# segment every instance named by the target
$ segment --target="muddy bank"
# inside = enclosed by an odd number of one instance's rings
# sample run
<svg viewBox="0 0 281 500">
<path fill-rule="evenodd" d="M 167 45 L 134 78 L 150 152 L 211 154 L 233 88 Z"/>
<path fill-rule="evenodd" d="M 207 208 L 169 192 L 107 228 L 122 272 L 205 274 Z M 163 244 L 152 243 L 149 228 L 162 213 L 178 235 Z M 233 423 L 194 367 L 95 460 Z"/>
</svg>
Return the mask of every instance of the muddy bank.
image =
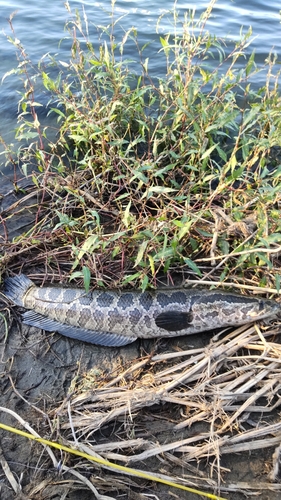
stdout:
<svg viewBox="0 0 281 500">
<path fill-rule="evenodd" d="M 46 438 L 56 440 L 57 436 L 56 430 L 50 422 L 49 414 L 52 420 L 52 411 L 57 408 L 66 397 L 70 389 L 72 379 L 77 375 L 85 373 L 90 369 L 101 370 L 105 373 L 111 373 L 117 365 L 138 356 L 138 345 L 129 346 L 125 349 L 108 349 L 71 341 L 58 335 L 48 335 L 37 329 L 24 326 L 16 325 L 10 330 L 7 340 L 4 339 L 5 331 L 4 323 L 1 322 L 0 330 L 1 336 L 0 350 L 1 354 L 0 371 L 1 381 L 0 406 L 13 411 L 30 424 L 32 428 Z M 61 476 L 59 471 L 54 470 L 47 454 L 42 451 L 42 446 L 21 437 L 0 430 L 2 452 L 13 474 L 22 488 L 23 498 L 48 498 L 57 499 L 62 498 L 79 499 L 83 490 L 83 499 L 92 498 L 92 493 L 86 490 L 80 485 L 69 483 L 65 475 Z M 8 500 L 19 497 L 12 490 L 2 469 L 0 475 L 0 484 L 1 500 Z M 1 410 L 1 423 L 23 429 L 13 416 Z M 46 482 L 45 487 L 39 487 L 42 481 Z M 61 460 L 59 452 L 57 459 Z"/>
<path fill-rule="evenodd" d="M 123 348 L 104 348 L 81 343 L 55 334 L 48 334 L 32 327 L 22 326 L 14 323 L 5 340 L 5 325 L 1 321 L 1 363 L 0 367 L 1 381 L 0 405 L 20 416 L 41 436 L 54 441 L 63 439 L 58 431 L 62 416 L 59 410 L 64 404 L 71 393 L 77 379 L 86 378 L 89 371 L 96 373 L 97 379 L 101 376 L 109 378 L 122 367 L 129 367 L 148 352 L 175 352 L 180 349 L 200 348 L 209 344 L 212 335 L 208 334 L 164 341 L 140 343 L 139 341 Z M 85 485 L 68 473 L 54 468 L 48 455 L 41 445 L 5 431 L 0 431 L 2 453 L 19 488 L 18 494 L 13 490 L 4 469 L 0 469 L 0 484 L 1 500 L 28 499 L 76 500 L 93 498 L 93 494 Z M 139 479 L 116 475 L 116 484 L 112 483 L 112 474 L 91 464 L 82 471 L 101 493 L 117 499 L 143 500 L 152 495 L 165 500 L 171 500 L 185 498 L 190 500 L 199 496 L 144 481 L 142 485 Z M 238 481 L 250 484 L 265 483 L 269 484 L 268 475 L 272 470 L 272 460 L 273 448 L 222 456 L 220 462 L 223 481 L 229 485 Z M 145 409 L 140 431 L 137 424 L 134 437 L 158 438 L 160 442 L 169 442 L 172 434 L 174 439 L 186 438 L 190 433 L 188 429 L 183 432 L 174 432 L 174 425 L 178 416 L 173 412 L 169 412 L 168 406 L 155 405 Z M 121 437 L 120 421 L 113 426 L 109 426 L 95 434 L 96 445 L 108 439 L 115 440 Z M 198 473 L 203 477 L 206 465 L 193 461 L 184 471 L 177 467 L 177 455 L 176 453 L 173 473 L 179 476 Z M 165 472 L 165 462 L 161 463 L 158 458 L 152 458 L 138 464 L 134 464 L 137 468 Z M 64 453 L 54 450 L 57 460 L 81 472 L 81 467 L 76 460 Z M 271 486 L 279 491 L 259 491 L 260 500 L 276 500 L 281 496 L 278 481 Z M 1 422 L 22 429 L 20 423 L 10 414 L 1 410 Z M 245 498 L 244 493 L 236 491 L 220 494 L 230 500 L 241 500 Z M 278 421 L 278 410 L 262 417 L 268 422 Z M 71 438 L 71 429 L 65 431 L 65 438 Z M 197 427 L 201 431 L 205 428 L 202 421 Z M 130 425 L 129 420 L 122 425 Z"/>
</svg>

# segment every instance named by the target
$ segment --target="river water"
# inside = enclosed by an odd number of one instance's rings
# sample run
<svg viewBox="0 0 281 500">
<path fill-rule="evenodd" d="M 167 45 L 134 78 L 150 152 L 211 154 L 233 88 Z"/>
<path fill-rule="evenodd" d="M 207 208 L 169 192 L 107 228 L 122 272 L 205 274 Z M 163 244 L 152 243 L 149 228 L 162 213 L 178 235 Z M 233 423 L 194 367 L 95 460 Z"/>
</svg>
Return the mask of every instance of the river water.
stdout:
<svg viewBox="0 0 281 500">
<path fill-rule="evenodd" d="M 71 14 L 67 10 L 63 1 L 55 0 L 48 2 L 41 0 L 30 0 L 26 2 L 19 0 L 0 0 L 0 79 L 17 65 L 15 50 L 6 37 L 11 34 L 7 19 L 14 11 L 13 24 L 16 35 L 25 48 L 35 65 L 45 53 L 58 54 L 59 59 L 65 61 L 69 60 L 70 41 L 64 28 L 65 22 L 71 18 Z M 250 47 L 256 51 L 256 61 L 262 63 L 266 58 L 269 52 L 274 49 L 281 58 L 281 46 L 280 3 L 276 0 L 249 0 L 245 2 L 238 0 L 217 0 L 208 25 L 209 31 L 219 37 L 227 36 L 233 40 L 238 40 L 241 26 L 246 30 L 252 26 L 254 39 Z M 140 45 L 146 42 L 150 42 L 147 54 L 151 74 L 158 76 L 164 75 L 165 69 L 163 61 L 159 56 L 159 37 L 156 33 L 155 28 L 158 17 L 173 8 L 175 1 L 167 0 L 160 2 L 156 0 L 116 0 L 115 7 L 115 19 L 122 16 L 121 25 L 125 31 L 133 26 L 137 29 Z M 7 143 L 12 142 L 14 138 L 14 130 L 16 126 L 17 104 L 21 88 L 19 80 L 13 75 L 6 77 L 0 88 L 0 134 Z M 109 14 L 112 10 L 110 0 L 99 2 L 87 0 L 69 0 L 69 5 L 74 14 L 75 9 L 79 9 L 83 18 L 83 9 L 87 16 L 90 35 L 92 42 L 98 42 L 98 35 L 96 26 L 109 24 Z M 197 18 L 209 5 L 209 1 L 188 1 L 178 0 L 177 7 L 181 18 L 186 10 L 196 8 Z M 4 158 L 0 155 L 0 170 L 6 175 L 0 177 L 0 195 L 7 183 L 6 177 L 10 175 L 8 167 L 4 167 Z M 161 21 L 160 33 L 169 32 L 172 28 L 168 16 Z M 130 57 L 138 58 L 132 43 Z"/>
</svg>

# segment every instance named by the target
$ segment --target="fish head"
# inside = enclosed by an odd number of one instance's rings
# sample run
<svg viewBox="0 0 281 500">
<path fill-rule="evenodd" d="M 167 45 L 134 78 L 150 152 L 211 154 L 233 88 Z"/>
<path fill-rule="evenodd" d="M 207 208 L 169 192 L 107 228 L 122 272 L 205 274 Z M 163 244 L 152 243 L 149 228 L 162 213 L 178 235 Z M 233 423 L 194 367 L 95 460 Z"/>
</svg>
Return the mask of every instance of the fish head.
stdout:
<svg viewBox="0 0 281 500">
<path fill-rule="evenodd" d="M 273 300 L 254 297 L 250 297 L 236 294 L 218 291 L 213 291 L 202 295 L 198 301 L 199 295 L 192 306 L 192 311 L 194 319 L 194 324 L 198 325 L 203 322 L 205 327 L 212 328 L 216 328 L 233 325 L 241 325 L 277 315 L 281 310 L 280 305 Z"/>
<path fill-rule="evenodd" d="M 226 322 L 228 321 L 232 324 L 242 324 L 256 321 L 277 315 L 280 310 L 280 304 L 279 304 L 273 300 L 239 295 L 230 295 L 226 297 L 226 301 L 224 306 L 222 306 L 222 313 Z"/>
</svg>

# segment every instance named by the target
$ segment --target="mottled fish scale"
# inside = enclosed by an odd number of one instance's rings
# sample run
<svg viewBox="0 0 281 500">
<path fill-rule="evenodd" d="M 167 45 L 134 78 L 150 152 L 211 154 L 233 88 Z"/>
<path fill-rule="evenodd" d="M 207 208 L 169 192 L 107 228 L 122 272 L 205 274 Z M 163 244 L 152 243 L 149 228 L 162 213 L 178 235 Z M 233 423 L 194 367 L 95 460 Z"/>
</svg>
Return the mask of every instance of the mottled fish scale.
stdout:
<svg viewBox="0 0 281 500">
<path fill-rule="evenodd" d="M 23 321 L 28 324 L 40 327 L 48 331 L 57 331 L 65 335 L 85 341 L 105 345 L 125 345 L 133 341 L 137 338 L 148 338 L 187 335 L 232 325 L 239 325 L 274 315 L 279 312 L 280 306 L 275 301 L 249 297 L 216 290 L 180 289 L 169 289 L 153 290 L 145 292 L 137 291 L 120 291 L 116 290 L 87 292 L 77 288 L 47 287 L 38 288 L 24 275 L 6 279 L 4 292 L 14 303 L 29 309 L 23 316 Z"/>
</svg>

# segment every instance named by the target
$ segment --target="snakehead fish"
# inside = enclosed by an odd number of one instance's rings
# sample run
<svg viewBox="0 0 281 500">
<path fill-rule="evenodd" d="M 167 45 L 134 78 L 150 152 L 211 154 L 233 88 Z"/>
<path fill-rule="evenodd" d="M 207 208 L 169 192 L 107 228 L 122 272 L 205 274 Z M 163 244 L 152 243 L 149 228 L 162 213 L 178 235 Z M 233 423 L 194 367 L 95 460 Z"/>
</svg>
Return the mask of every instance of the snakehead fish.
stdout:
<svg viewBox="0 0 281 500">
<path fill-rule="evenodd" d="M 193 334 L 222 327 L 235 326 L 276 315 L 281 306 L 274 301 L 214 290 L 190 289 L 181 288 L 150 290 L 145 292 L 122 290 L 94 291 L 87 293 L 83 289 L 48 286 L 38 287 L 24 275 L 5 279 L 4 292 L 7 297 L 17 305 L 29 309 L 23 315 L 23 323 L 41 328 L 47 331 L 55 331 L 69 337 L 96 344 L 108 346 L 122 346 L 130 343 L 139 338 L 170 337 Z"/>
</svg>

